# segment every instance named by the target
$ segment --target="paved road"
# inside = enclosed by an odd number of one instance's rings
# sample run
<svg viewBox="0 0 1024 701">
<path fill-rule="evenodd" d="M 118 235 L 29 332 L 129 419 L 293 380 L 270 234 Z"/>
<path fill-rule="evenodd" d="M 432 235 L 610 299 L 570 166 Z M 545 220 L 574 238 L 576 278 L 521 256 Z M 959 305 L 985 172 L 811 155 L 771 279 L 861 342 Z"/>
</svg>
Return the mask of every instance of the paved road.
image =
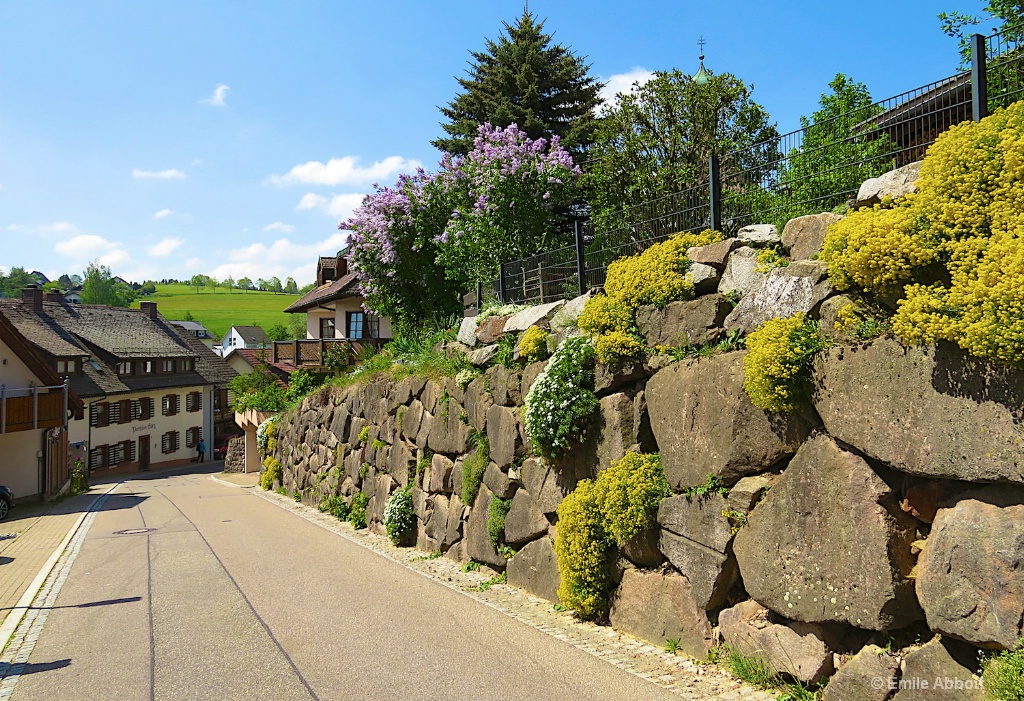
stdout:
<svg viewBox="0 0 1024 701">
<path fill-rule="evenodd" d="M 125 482 L 105 503 L 91 525 L 12 696 L 16 701 L 167 699 L 171 700 L 414 699 L 617 700 L 678 698 L 671 694 L 289 513 L 248 491 L 216 484 L 203 473 Z M 142 534 L 117 534 L 127 529 L 154 529 Z"/>
</svg>

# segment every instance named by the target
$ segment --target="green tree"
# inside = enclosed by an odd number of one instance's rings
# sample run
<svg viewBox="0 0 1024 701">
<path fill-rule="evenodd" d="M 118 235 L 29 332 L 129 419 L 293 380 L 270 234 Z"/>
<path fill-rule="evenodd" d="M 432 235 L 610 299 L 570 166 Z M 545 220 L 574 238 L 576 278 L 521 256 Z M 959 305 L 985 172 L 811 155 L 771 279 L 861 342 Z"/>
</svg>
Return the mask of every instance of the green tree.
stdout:
<svg viewBox="0 0 1024 701">
<path fill-rule="evenodd" d="M 282 284 L 280 280 L 277 276 L 273 276 L 268 282 L 267 289 L 272 292 L 279 293 L 283 293 L 283 288 Z"/>
<path fill-rule="evenodd" d="M 298 287 L 296 281 L 291 277 L 287 277 L 285 283 L 284 288 L 284 292 L 288 294 L 298 294 Z"/>
<path fill-rule="evenodd" d="M 247 277 L 242 277 L 237 282 L 237 286 L 238 288 L 246 291 L 252 289 L 253 285 L 252 280 Z"/>
<path fill-rule="evenodd" d="M 22 289 L 29 285 L 35 284 L 35 280 L 24 268 L 15 266 L 10 271 L 6 276 L 0 275 L 0 296 L 7 297 L 17 297 L 21 295 Z"/>
<path fill-rule="evenodd" d="M 267 335 L 274 341 L 284 341 L 291 338 L 288 328 L 284 324 L 278 323 L 269 327 L 266 331 Z"/>
<path fill-rule="evenodd" d="M 975 33 L 977 25 L 992 20 L 996 20 L 996 30 L 1002 32 L 1006 38 L 1013 42 L 1019 42 L 1024 35 L 1024 3 L 1017 0 L 990 0 L 983 10 L 989 16 L 980 17 L 955 11 L 948 13 L 943 12 L 938 15 L 942 31 L 949 36 L 959 39 L 963 64 L 967 65 L 970 60 L 970 52 L 969 39 L 971 34 Z"/>
<path fill-rule="evenodd" d="M 885 134 L 858 132 L 857 127 L 882 111 L 881 107 L 874 103 L 866 86 L 839 72 L 829 84 L 830 92 L 820 95 L 820 108 L 809 117 L 800 117 L 803 136 L 800 146 L 791 150 L 779 173 L 780 190 L 785 192 L 785 201 L 780 204 L 778 223 L 784 224 L 789 218 L 832 209 L 846 201 L 865 180 L 883 174 L 894 167 L 892 140 Z"/>
<path fill-rule="evenodd" d="M 232 277 L 228 276 L 228 277 L 221 281 L 222 286 L 230 292 L 236 285 L 235 281 Z"/>
<path fill-rule="evenodd" d="M 126 306 L 130 302 L 125 302 L 117 288 L 118 284 L 114 281 L 109 267 L 101 264 L 97 260 L 88 264 L 84 274 L 83 287 L 81 295 L 83 303 L 113 306 Z"/>
<path fill-rule="evenodd" d="M 678 70 L 657 72 L 650 81 L 619 97 L 618 104 L 603 113 L 591 151 L 585 184 L 597 229 L 611 229 L 633 225 L 679 209 L 688 204 L 665 200 L 666 212 L 655 211 L 649 206 L 633 212 L 621 211 L 708 182 L 710 155 L 719 154 L 723 179 L 741 171 L 748 180 L 759 181 L 778 157 L 775 149 L 751 148 L 756 144 L 769 143 L 778 133 L 766 110 L 751 98 L 752 89 L 730 73 L 710 74 L 706 84 L 700 84 Z M 641 238 L 651 234 L 636 230 L 634 235 Z"/>
<path fill-rule="evenodd" d="M 306 339 L 307 323 L 307 314 L 290 314 L 288 322 L 288 326 L 290 338 L 297 339 Z"/>
<path fill-rule="evenodd" d="M 440 112 L 449 120 L 441 125 L 448 135 L 432 142 L 439 150 L 458 155 L 467 155 L 472 148 L 479 126 L 485 123 L 500 127 L 516 124 L 532 139 L 559 136 L 563 147 L 578 155 L 592 142 L 595 125 L 595 111 L 601 102 L 598 94 L 603 85 L 589 75 L 589 65 L 569 48 L 559 44 L 552 45 L 552 35 L 544 32 L 544 23 L 525 10 L 517 25 L 503 23 L 505 32 L 497 41 L 485 40 L 485 51 L 470 51 L 473 58 L 467 77 L 457 79 L 463 91 Z"/>
</svg>

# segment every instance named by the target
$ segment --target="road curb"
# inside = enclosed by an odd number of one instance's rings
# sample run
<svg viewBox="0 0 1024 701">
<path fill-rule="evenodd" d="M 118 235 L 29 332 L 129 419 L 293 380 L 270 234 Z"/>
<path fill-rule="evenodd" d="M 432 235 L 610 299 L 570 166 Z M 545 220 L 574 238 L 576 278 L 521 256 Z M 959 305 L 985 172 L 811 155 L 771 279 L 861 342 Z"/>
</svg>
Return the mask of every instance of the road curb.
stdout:
<svg viewBox="0 0 1024 701">
<path fill-rule="evenodd" d="M 0 628 L 0 653 L 4 650 L 48 577 L 62 555 L 81 527 L 88 515 L 93 512 L 93 508 L 101 499 L 114 491 L 122 482 L 117 482 L 109 487 L 106 492 L 97 495 L 87 510 L 81 513 L 76 521 L 58 546 L 45 563 L 22 596 L 5 618 Z"/>
<path fill-rule="evenodd" d="M 209 479 L 222 485 L 235 488 L 244 489 L 252 489 L 257 485 L 244 485 L 236 484 L 232 482 L 218 478 L 215 474 L 209 474 Z"/>
</svg>

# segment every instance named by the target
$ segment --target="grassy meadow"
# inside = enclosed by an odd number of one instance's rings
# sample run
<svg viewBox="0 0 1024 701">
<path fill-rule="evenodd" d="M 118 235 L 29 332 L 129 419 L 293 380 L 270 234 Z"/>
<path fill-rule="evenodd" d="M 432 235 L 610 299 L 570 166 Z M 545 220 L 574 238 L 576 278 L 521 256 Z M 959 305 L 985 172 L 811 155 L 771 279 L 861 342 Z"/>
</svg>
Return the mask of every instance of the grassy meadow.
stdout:
<svg viewBox="0 0 1024 701">
<path fill-rule="evenodd" d="M 283 313 L 284 309 L 297 299 L 298 295 L 256 291 L 229 290 L 204 288 L 197 291 L 186 284 L 175 284 L 165 285 L 157 284 L 156 294 L 138 298 L 131 306 L 138 309 L 141 301 L 152 301 L 157 303 L 159 312 L 169 320 L 182 320 L 188 311 L 196 322 L 201 323 L 220 339 L 232 325 L 259 325 L 265 330 L 277 323 L 287 326 L 294 315 Z"/>
</svg>

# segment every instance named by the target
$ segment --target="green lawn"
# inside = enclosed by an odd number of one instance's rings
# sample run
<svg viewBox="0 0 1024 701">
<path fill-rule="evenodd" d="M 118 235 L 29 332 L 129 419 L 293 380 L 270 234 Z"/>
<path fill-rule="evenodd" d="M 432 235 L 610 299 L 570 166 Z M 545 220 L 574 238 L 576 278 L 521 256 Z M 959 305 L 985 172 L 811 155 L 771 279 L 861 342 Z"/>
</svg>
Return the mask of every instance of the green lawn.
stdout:
<svg viewBox="0 0 1024 701">
<path fill-rule="evenodd" d="M 152 301 L 157 303 L 159 312 L 169 320 L 180 320 L 189 312 L 195 321 L 201 323 L 220 339 L 232 325 L 259 325 L 265 330 L 278 323 L 288 326 L 290 319 L 296 315 L 286 314 L 282 311 L 299 297 L 294 295 L 255 291 L 225 290 L 219 288 L 215 291 L 205 288 L 197 292 L 186 284 L 158 285 L 156 294 L 136 300 L 131 306 L 138 309 L 141 301 Z"/>
</svg>

